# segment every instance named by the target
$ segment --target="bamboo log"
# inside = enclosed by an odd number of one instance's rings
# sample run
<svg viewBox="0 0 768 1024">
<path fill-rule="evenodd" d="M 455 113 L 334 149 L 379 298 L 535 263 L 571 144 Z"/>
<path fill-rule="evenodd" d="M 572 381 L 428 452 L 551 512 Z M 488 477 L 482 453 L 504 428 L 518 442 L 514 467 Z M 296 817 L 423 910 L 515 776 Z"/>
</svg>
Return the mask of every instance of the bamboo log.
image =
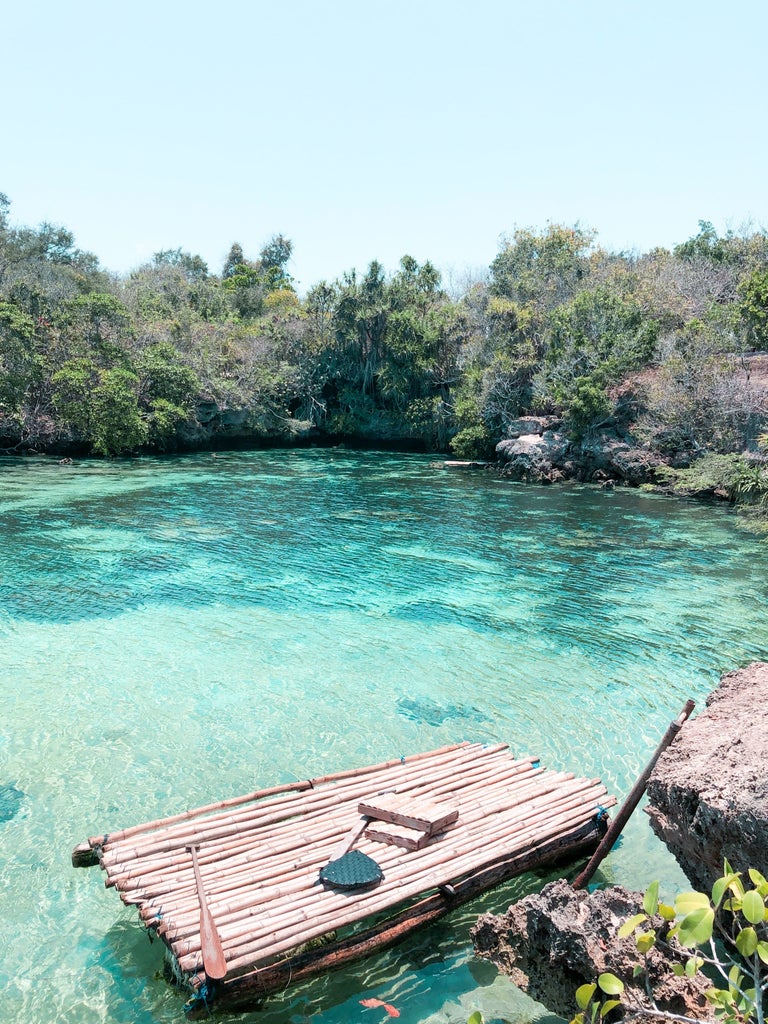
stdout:
<svg viewBox="0 0 768 1024">
<path fill-rule="evenodd" d="M 526 841 L 564 816 L 570 818 L 574 810 L 583 822 L 586 816 L 578 801 L 573 799 L 549 811 L 547 816 L 530 827 L 519 823 L 515 825 L 501 825 L 494 829 L 486 830 L 479 835 L 479 845 L 464 855 L 475 863 L 485 857 L 485 848 L 495 845 L 518 843 Z M 306 886 L 287 906 L 278 903 L 272 910 L 261 900 L 250 912 L 265 924 L 261 931 L 269 932 L 281 928 L 283 924 L 295 921 L 299 915 L 307 919 L 315 917 L 317 905 L 331 904 L 333 895 Z M 397 902 L 401 891 L 399 886 L 413 878 L 415 884 L 421 879 L 422 891 L 431 886 L 428 870 L 441 870 L 446 864 L 454 875 L 459 859 L 453 851 L 432 851 L 430 858 L 424 858 L 417 877 L 415 866 L 399 864 L 400 870 L 387 872 L 387 884 L 375 890 L 376 894 L 390 891 L 389 903 Z M 253 925 L 232 927 L 230 918 L 222 920 L 222 932 L 229 950 L 239 935 L 253 932 Z M 361 902 L 367 902 L 366 894 L 359 897 Z M 248 913 L 237 915 L 242 918 L 248 917 Z M 394 860 L 394 869 L 398 868 L 398 862 Z M 387 865 L 382 862 L 382 867 L 386 870 Z M 328 913 L 335 913 L 331 907 Z M 365 910 L 361 916 L 366 916 Z"/>
<path fill-rule="evenodd" d="M 159 855 L 173 849 L 181 849 L 192 840 L 200 845 L 225 836 L 228 831 L 237 832 L 243 830 L 244 823 L 273 819 L 277 821 L 303 813 L 324 808 L 353 791 L 362 796 L 370 795 L 369 778 L 363 781 L 356 775 L 338 785 L 313 787 L 311 791 L 302 790 L 298 798 L 292 793 L 254 808 L 249 808 L 240 814 L 214 818 L 191 823 L 184 822 L 183 828 L 143 837 L 132 844 L 119 843 L 104 845 L 101 858 L 103 866 L 110 870 L 116 865 L 136 859 L 149 850 Z M 417 779 L 410 778 L 411 765 L 394 762 L 392 771 L 387 771 L 375 782 L 378 787 L 397 783 L 409 789 L 425 783 L 436 774 L 451 774 L 451 766 L 481 757 L 490 758 L 504 754 L 508 748 L 504 743 L 487 748 L 478 746 L 460 747 L 445 761 L 438 758 L 436 764 L 422 769 Z M 514 763 L 525 764 L 529 758 Z"/>
<path fill-rule="evenodd" d="M 272 841 L 276 838 L 282 839 L 278 852 L 285 853 L 293 847 L 284 841 L 296 836 L 294 845 L 299 848 L 308 841 L 317 846 L 329 836 L 340 834 L 347 828 L 348 817 L 352 809 L 343 808 L 344 819 L 329 819 L 331 826 L 324 824 L 318 833 L 310 832 L 310 821 L 302 819 L 293 824 L 276 825 L 260 835 L 256 846 L 246 841 L 242 845 L 229 843 L 216 846 L 210 856 L 201 859 L 201 863 L 217 862 L 220 872 L 234 873 L 239 865 L 250 867 L 258 860 L 271 859 L 278 850 Z M 158 877 L 159 891 L 166 892 L 165 884 L 180 885 L 184 876 L 187 884 L 192 885 L 188 870 L 188 860 L 180 855 L 159 860 L 155 865 L 138 866 L 120 875 L 111 874 L 106 885 L 116 885 L 125 891 L 131 889 L 145 891 L 156 873 Z M 510 785 L 504 780 L 493 786 L 487 786 L 481 791 L 486 799 L 497 793 L 508 793 L 508 803 L 512 807 L 513 797 L 529 792 L 532 779 L 544 773 L 544 769 L 539 768 L 514 776 L 514 783 Z M 475 806 L 476 802 L 465 797 L 462 807 L 467 808 Z M 177 864 L 187 870 L 174 875 L 169 873 Z M 556 774 L 550 773 L 548 778 L 558 778 Z M 227 857 L 230 852 L 235 855 Z"/>
<path fill-rule="evenodd" d="M 328 908 L 317 913 L 314 905 L 312 911 L 312 924 L 307 933 L 305 920 L 282 932 L 279 939 L 269 925 L 265 932 L 283 948 L 288 948 L 326 930 L 328 915 L 332 918 L 334 927 L 355 921 L 391 904 L 393 899 L 392 891 L 381 892 L 381 887 L 372 894 L 366 894 L 355 901 L 357 905 L 338 916 L 338 899 L 327 899 L 337 894 L 321 893 L 311 903 L 332 903 Z M 481 863 L 486 854 L 484 849 L 457 856 L 447 853 L 424 850 L 410 856 L 424 861 L 415 881 L 398 885 L 399 879 L 387 878 L 386 891 L 396 887 L 395 897 L 398 901 L 421 892 L 433 885 L 441 884 L 477 867 L 479 857 Z M 582 822 L 595 810 L 592 804 L 588 810 L 577 799 L 575 809 L 571 806 L 574 802 L 572 797 L 570 801 L 566 801 L 564 810 L 557 806 L 544 810 L 533 826 L 518 825 L 507 838 L 522 843 L 541 838 L 540 833 L 549 831 L 565 823 Z M 231 930 L 222 924 L 223 941 L 229 957 L 237 950 L 240 956 L 249 956 L 248 945 L 254 945 L 253 937 L 247 940 L 244 947 L 238 945 L 233 950 Z M 260 958 L 273 954 L 272 945 L 263 950 L 263 940 L 255 943 Z M 481 836 L 484 848 L 492 836 L 493 834 Z M 180 962 L 184 969 L 189 968 L 189 962 Z M 599 796 L 604 796 L 604 788 L 599 787 Z M 447 862 L 450 871 L 444 870 Z"/>
<path fill-rule="evenodd" d="M 168 856 L 176 850 L 176 863 L 187 863 L 186 858 L 182 856 L 182 837 L 176 837 L 171 841 L 158 843 L 149 855 L 138 860 L 115 860 L 111 863 L 104 857 L 108 877 L 107 886 L 121 884 L 121 880 L 139 873 L 146 878 L 152 868 L 164 873 L 172 861 Z M 243 827 L 236 836 L 235 844 L 261 843 L 268 830 L 291 827 L 284 822 L 294 821 L 296 827 L 307 827 L 312 818 L 327 814 L 329 806 L 335 806 L 336 794 L 325 794 L 321 800 L 316 800 L 311 814 L 305 812 L 302 818 L 295 814 L 285 817 L 279 814 L 262 818 L 258 832 Z M 225 828 L 225 835 L 216 831 L 195 833 L 195 841 L 209 845 L 216 841 L 216 849 L 201 856 L 201 864 L 213 859 L 220 861 L 223 854 L 231 845 Z M 544 769 L 532 769 L 530 761 L 511 761 L 504 770 L 493 773 L 499 782 L 509 778 L 514 786 L 518 778 L 532 772 L 544 772 Z M 447 775 L 442 774 L 432 781 L 435 794 L 456 793 L 456 774 L 449 770 Z M 123 857 L 118 851 L 114 858 Z"/>
<path fill-rule="evenodd" d="M 472 808 L 465 808 L 463 831 L 452 830 L 444 836 L 445 842 L 455 845 L 473 841 L 477 834 L 477 827 L 473 824 L 492 814 L 506 813 L 506 821 L 530 821 L 537 811 L 543 797 L 539 794 L 537 803 L 523 797 L 514 801 L 506 801 L 494 807 L 479 804 Z M 218 915 L 227 911 L 222 902 L 229 899 L 240 890 L 244 890 L 240 900 L 243 905 L 257 898 L 262 906 L 269 896 L 265 882 L 266 872 L 261 870 L 258 897 L 253 891 L 253 871 L 247 871 L 242 875 L 228 876 L 215 885 L 209 885 L 209 895 Z M 182 891 L 174 891 L 170 900 L 164 894 L 159 897 L 165 919 L 184 912 L 185 906 L 190 913 L 194 907 L 194 887 L 188 886 Z M 309 873 L 320 868 L 325 859 L 324 851 L 317 849 L 310 849 L 287 867 L 283 867 L 284 878 L 305 870 Z M 561 801 L 569 796 L 580 784 L 578 780 L 561 787 L 556 799 Z M 366 849 L 372 852 L 381 861 L 384 852 L 369 844 Z M 141 915 L 150 923 L 155 910 L 145 908 Z M 408 857 L 404 863 L 407 870 L 412 871 L 418 862 Z M 270 880 L 273 887 L 282 880 L 278 878 Z M 553 804 L 550 797 L 545 803 L 545 809 Z M 473 834 L 468 833 L 469 827 L 473 827 Z M 394 851 L 390 856 L 398 857 Z"/>
<path fill-rule="evenodd" d="M 661 754 L 673 741 L 679 731 L 694 709 L 696 703 L 692 700 L 688 700 L 677 718 L 671 722 L 645 769 L 635 784 L 589 862 L 573 882 L 573 889 L 584 889 L 599 865 L 612 848 L 644 793 L 651 774 Z"/>
<path fill-rule="evenodd" d="M 211 904 L 222 927 L 237 917 L 246 917 L 256 912 L 261 916 L 267 913 L 269 902 L 283 899 L 287 892 L 310 893 L 318 871 L 326 860 L 314 851 L 310 851 L 306 856 L 295 862 L 278 877 L 268 880 L 261 878 L 254 880 L 252 875 L 241 883 L 225 885 L 215 891 L 209 886 Z M 164 921 L 173 923 L 162 931 L 173 930 L 175 936 L 194 931 L 194 890 L 172 904 L 164 903 L 162 911 Z M 389 876 L 391 867 L 405 873 L 410 873 L 417 869 L 417 862 L 407 859 L 403 861 L 398 851 L 381 851 L 369 842 L 365 849 L 374 853 L 378 861 Z M 154 908 L 145 907 L 140 913 L 147 924 L 153 923 Z M 483 814 L 477 814 L 478 821 Z M 291 889 L 285 889 L 287 883 Z"/>
<path fill-rule="evenodd" d="M 198 808 L 117 831 L 106 836 L 110 842 L 120 841 L 143 832 L 168 826 L 177 822 L 207 813 L 261 799 L 265 797 L 280 793 L 310 789 L 322 784 L 356 775 L 375 772 L 402 763 L 412 764 L 441 754 L 470 746 L 466 740 L 460 743 L 447 745 L 432 751 L 409 755 L 405 763 L 402 758 L 393 759 L 370 766 L 343 770 L 338 772 L 304 781 L 297 781 L 254 791 L 248 794 L 215 802 Z M 102 845 L 105 839 L 104 835 L 89 838 L 92 847 Z"/>
<path fill-rule="evenodd" d="M 480 801 L 465 802 L 462 809 L 464 832 L 476 821 L 492 815 L 519 809 L 518 815 L 528 820 L 543 801 L 547 805 L 551 804 L 550 793 L 559 788 L 561 798 L 573 791 L 574 786 L 584 786 L 583 782 L 573 780 L 570 773 L 553 774 L 545 787 L 540 784 L 529 785 L 512 796 L 486 789 L 486 798 L 489 802 L 495 795 L 500 798 L 497 804 L 487 803 Z M 243 876 L 236 874 L 228 875 L 218 883 L 208 886 L 209 897 L 218 915 L 226 910 L 220 901 L 244 886 L 249 886 L 253 877 L 253 870 L 249 865 Z M 184 903 L 190 912 L 194 904 L 194 890 L 188 875 L 185 880 L 190 882 L 181 890 L 175 890 L 170 901 L 161 894 L 158 902 L 162 902 L 164 918 L 184 910 Z M 318 842 L 315 849 L 307 852 L 290 866 L 291 874 L 305 866 L 318 870 L 327 856 Z M 454 844 L 472 840 L 472 836 L 455 835 L 458 826 L 454 826 L 448 835 L 448 840 Z M 383 854 L 375 847 L 368 846 L 380 860 Z M 152 912 L 142 911 L 142 916 L 151 921 Z M 242 899 L 246 901 L 255 897 L 248 892 Z M 258 897 L 261 904 L 268 897 L 263 893 Z M 407 862 L 410 870 L 415 864 L 410 858 Z M 562 781 L 559 787 L 553 784 Z"/>
<path fill-rule="evenodd" d="M 246 937 L 244 941 L 234 946 L 228 941 L 227 950 L 228 962 L 233 970 L 254 960 L 264 961 L 326 931 L 331 927 L 336 928 L 352 924 L 393 905 L 392 894 L 384 893 L 368 902 L 364 913 L 354 906 L 340 911 L 338 905 L 311 907 L 311 919 L 308 914 L 303 920 L 296 920 L 292 926 L 275 921 L 273 930 Z M 432 888 L 450 882 L 468 871 L 476 870 L 486 862 L 485 858 L 476 856 L 461 858 L 446 872 L 444 865 L 437 865 L 433 873 L 412 884 L 404 883 L 399 887 L 396 903 L 414 897 Z M 571 813 L 552 824 L 547 834 L 532 836 L 531 841 L 539 842 L 558 834 L 561 828 L 583 824 L 583 816 Z"/>
<path fill-rule="evenodd" d="M 596 845 L 598 832 L 595 828 L 588 834 L 554 842 L 523 855 L 517 855 L 505 864 L 479 871 L 459 884 L 450 898 L 438 892 L 361 934 L 350 937 L 328 948 L 310 951 L 230 980 L 219 989 L 213 1009 L 230 1012 L 241 1012 L 253 1007 L 265 996 L 286 986 L 332 969 L 348 964 L 391 946 L 413 930 L 438 919 L 482 892 L 507 878 L 561 859 L 565 856 L 573 857 Z M 188 1020 L 199 1020 L 211 1012 L 202 1004 L 187 1012 Z M 193 985 L 203 980 L 195 977 Z"/>
<path fill-rule="evenodd" d="M 339 907 L 338 901 L 325 900 L 326 907 L 313 907 L 311 924 L 306 919 L 297 921 L 295 925 L 259 933 L 234 946 L 223 938 L 229 971 L 236 971 L 267 960 L 327 931 L 329 927 L 339 928 L 349 925 L 392 906 L 394 894 L 375 890 L 364 900 L 359 900 L 356 906 Z M 485 860 L 476 854 L 456 858 L 451 864 L 448 872 L 438 866 L 417 881 L 399 885 L 396 896 L 398 903 L 424 892 L 429 888 L 450 882 L 455 886 L 455 880 L 465 874 L 477 870 L 495 858 Z M 524 842 L 535 845 L 554 838 L 568 830 L 584 824 L 584 815 L 580 808 L 555 817 L 539 832 L 521 834 L 517 852 L 525 853 Z M 199 950 L 191 949 L 177 959 L 182 972 L 199 970 Z"/>
<path fill-rule="evenodd" d="M 273 921 L 277 918 L 295 918 L 297 911 L 307 903 L 316 903 L 323 900 L 325 892 L 314 887 L 313 873 L 300 868 L 290 876 L 283 877 L 272 887 L 253 887 L 245 896 L 235 900 L 213 903 L 224 940 L 228 943 L 241 929 L 229 927 L 235 922 L 256 915 L 260 920 Z M 391 888 L 396 889 L 400 876 L 409 877 L 417 870 L 417 864 L 409 859 L 403 860 L 395 852 L 388 857 L 377 859 L 385 871 Z M 191 902 L 184 913 L 167 914 L 172 924 L 163 932 L 172 931 L 172 941 L 194 935 L 196 925 L 194 906 Z M 500 823 L 495 829 L 478 832 L 477 845 L 487 846 L 506 837 L 512 839 L 531 822 L 516 823 L 508 822 Z M 454 854 L 450 851 L 433 851 L 431 859 L 434 865 L 451 862 Z M 580 801 L 572 799 L 558 806 L 558 810 Z M 293 896 L 287 906 L 283 903 L 287 895 Z M 314 862 L 313 869 L 318 870 L 318 863 Z M 276 904 L 275 908 L 270 910 L 270 904 Z"/>
</svg>

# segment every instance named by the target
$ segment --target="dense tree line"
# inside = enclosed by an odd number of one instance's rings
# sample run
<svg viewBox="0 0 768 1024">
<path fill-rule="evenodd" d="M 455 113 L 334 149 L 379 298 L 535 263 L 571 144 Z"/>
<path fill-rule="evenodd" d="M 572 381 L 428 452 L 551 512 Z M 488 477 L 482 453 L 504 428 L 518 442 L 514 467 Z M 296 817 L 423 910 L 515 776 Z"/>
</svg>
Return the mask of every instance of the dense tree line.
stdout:
<svg viewBox="0 0 768 1024">
<path fill-rule="evenodd" d="M 504 241 L 485 278 L 468 283 L 460 294 L 448 294 L 434 265 L 404 256 L 392 275 L 374 260 L 363 274 L 352 270 L 337 281 L 321 281 L 300 297 L 289 274 L 292 241 L 275 234 L 252 259 L 235 242 L 218 275 L 198 256 L 178 249 L 165 250 L 125 277 L 109 274 L 94 255 L 78 249 L 70 231 L 55 225 L 13 226 L 8 198 L 0 194 L 0 442 L 6 450 L 78 450 L 104 455 L 173 450 L 195 438 L 188 428 L 202 406 L 237 414 L 240 431 L 254 438 L 287 441 L 309 435 L 413 443 L 471 458 L 489 457 L 515 420 L 526 414 L 557 414 L 572 437 L 583 437 L 607 424 L 621 425 L 643 444 L 665 453 L 683 470 L 705 457 L 725 457 L 731 470 L 745 450 L 765 444 L 767 390 L 745 372 L 750 352 L 768 348 L 768 234 L 760 229 L 719 236 L 710 223 L 672 250 L 659 248 L 643 255 L 609 252 L 585 229 L 551 224 L 541 231 L 519 230 Z"/>
</svg>

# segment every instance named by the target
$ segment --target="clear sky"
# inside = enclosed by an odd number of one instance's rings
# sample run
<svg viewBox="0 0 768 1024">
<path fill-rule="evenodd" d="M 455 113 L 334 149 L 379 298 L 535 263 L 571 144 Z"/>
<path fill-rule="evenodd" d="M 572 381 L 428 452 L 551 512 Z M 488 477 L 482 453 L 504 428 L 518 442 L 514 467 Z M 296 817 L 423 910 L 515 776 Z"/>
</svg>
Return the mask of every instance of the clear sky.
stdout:
<svg viewBox="0 0 768 1024">
<path fill-rule="evenodd" d="M 455 276 L 489 265 L 504 233 L 554 222 L 591 226 L 605 246 L 620 250 L 670 246 L 695 234 L 702 218 L 720 230 L 768 226 L 768 4 L 765 0 L 527 0 L 325 0 L 131 1 L 27 0 L 5 4 L 0 24 L 0 190 L 10 197 L 13 223 L 36 225 L 45 219 L 65 226 L 111 270 L 125 272 L 160 250 L 179 247 L 200 254 L 217 273 L 233 240 L 251 257 L 278 231 L 295 242 L 291 269 L 301 289 L 377 258 L 391 271 L 406 252 Z"/>
</svg>

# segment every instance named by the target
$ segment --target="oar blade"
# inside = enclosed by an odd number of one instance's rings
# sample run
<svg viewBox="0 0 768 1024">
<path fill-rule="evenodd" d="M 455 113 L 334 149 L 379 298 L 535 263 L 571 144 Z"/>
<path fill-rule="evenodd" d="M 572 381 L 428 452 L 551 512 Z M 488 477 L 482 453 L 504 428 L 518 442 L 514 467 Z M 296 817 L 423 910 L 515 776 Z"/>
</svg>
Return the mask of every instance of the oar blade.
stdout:
<svg viewBox="0 0 768 1024">
<path fill-rule="evenodd" d="M 191 845 L 187 850 L 191 853 L 200 909 L 200 934 L 203 965 L 206 976 L 211 980 L 220 980 L 224 978 L 227 972 L 227 965 L 220 937 L 206 900 L 197 858 L 197 847 Z"/>
</svg>

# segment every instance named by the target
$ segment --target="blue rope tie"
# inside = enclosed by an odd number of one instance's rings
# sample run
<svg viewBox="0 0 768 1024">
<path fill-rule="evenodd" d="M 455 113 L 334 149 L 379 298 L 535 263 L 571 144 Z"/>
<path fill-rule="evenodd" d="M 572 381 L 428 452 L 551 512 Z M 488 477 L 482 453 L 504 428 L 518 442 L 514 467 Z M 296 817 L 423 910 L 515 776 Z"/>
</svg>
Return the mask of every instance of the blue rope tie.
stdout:
<svg viewBox="0 0 768 1024">
<path fill-rule="evenodd" d="M 598 804 L 596 810 L 596 821 L 599 822 L 608 816 L 608 812 L 606 808 Z"/>
<path fill-rule="evenodd" d="M 183 1009 L 186 1014 L 198 1008 L 202 1003 L 210 1014 L 210 1008 L 208 998 L 212 994 L 206 982 L 199 989 L 197 993 L 188 1000 L 184 1005 Z"/>
<path fill-rule="evenodd" d="M 406 758 L 405 755 L 401 755 L 400 757 L 400 761 L 403 766 L 406 762 Z"/>
</svg>

